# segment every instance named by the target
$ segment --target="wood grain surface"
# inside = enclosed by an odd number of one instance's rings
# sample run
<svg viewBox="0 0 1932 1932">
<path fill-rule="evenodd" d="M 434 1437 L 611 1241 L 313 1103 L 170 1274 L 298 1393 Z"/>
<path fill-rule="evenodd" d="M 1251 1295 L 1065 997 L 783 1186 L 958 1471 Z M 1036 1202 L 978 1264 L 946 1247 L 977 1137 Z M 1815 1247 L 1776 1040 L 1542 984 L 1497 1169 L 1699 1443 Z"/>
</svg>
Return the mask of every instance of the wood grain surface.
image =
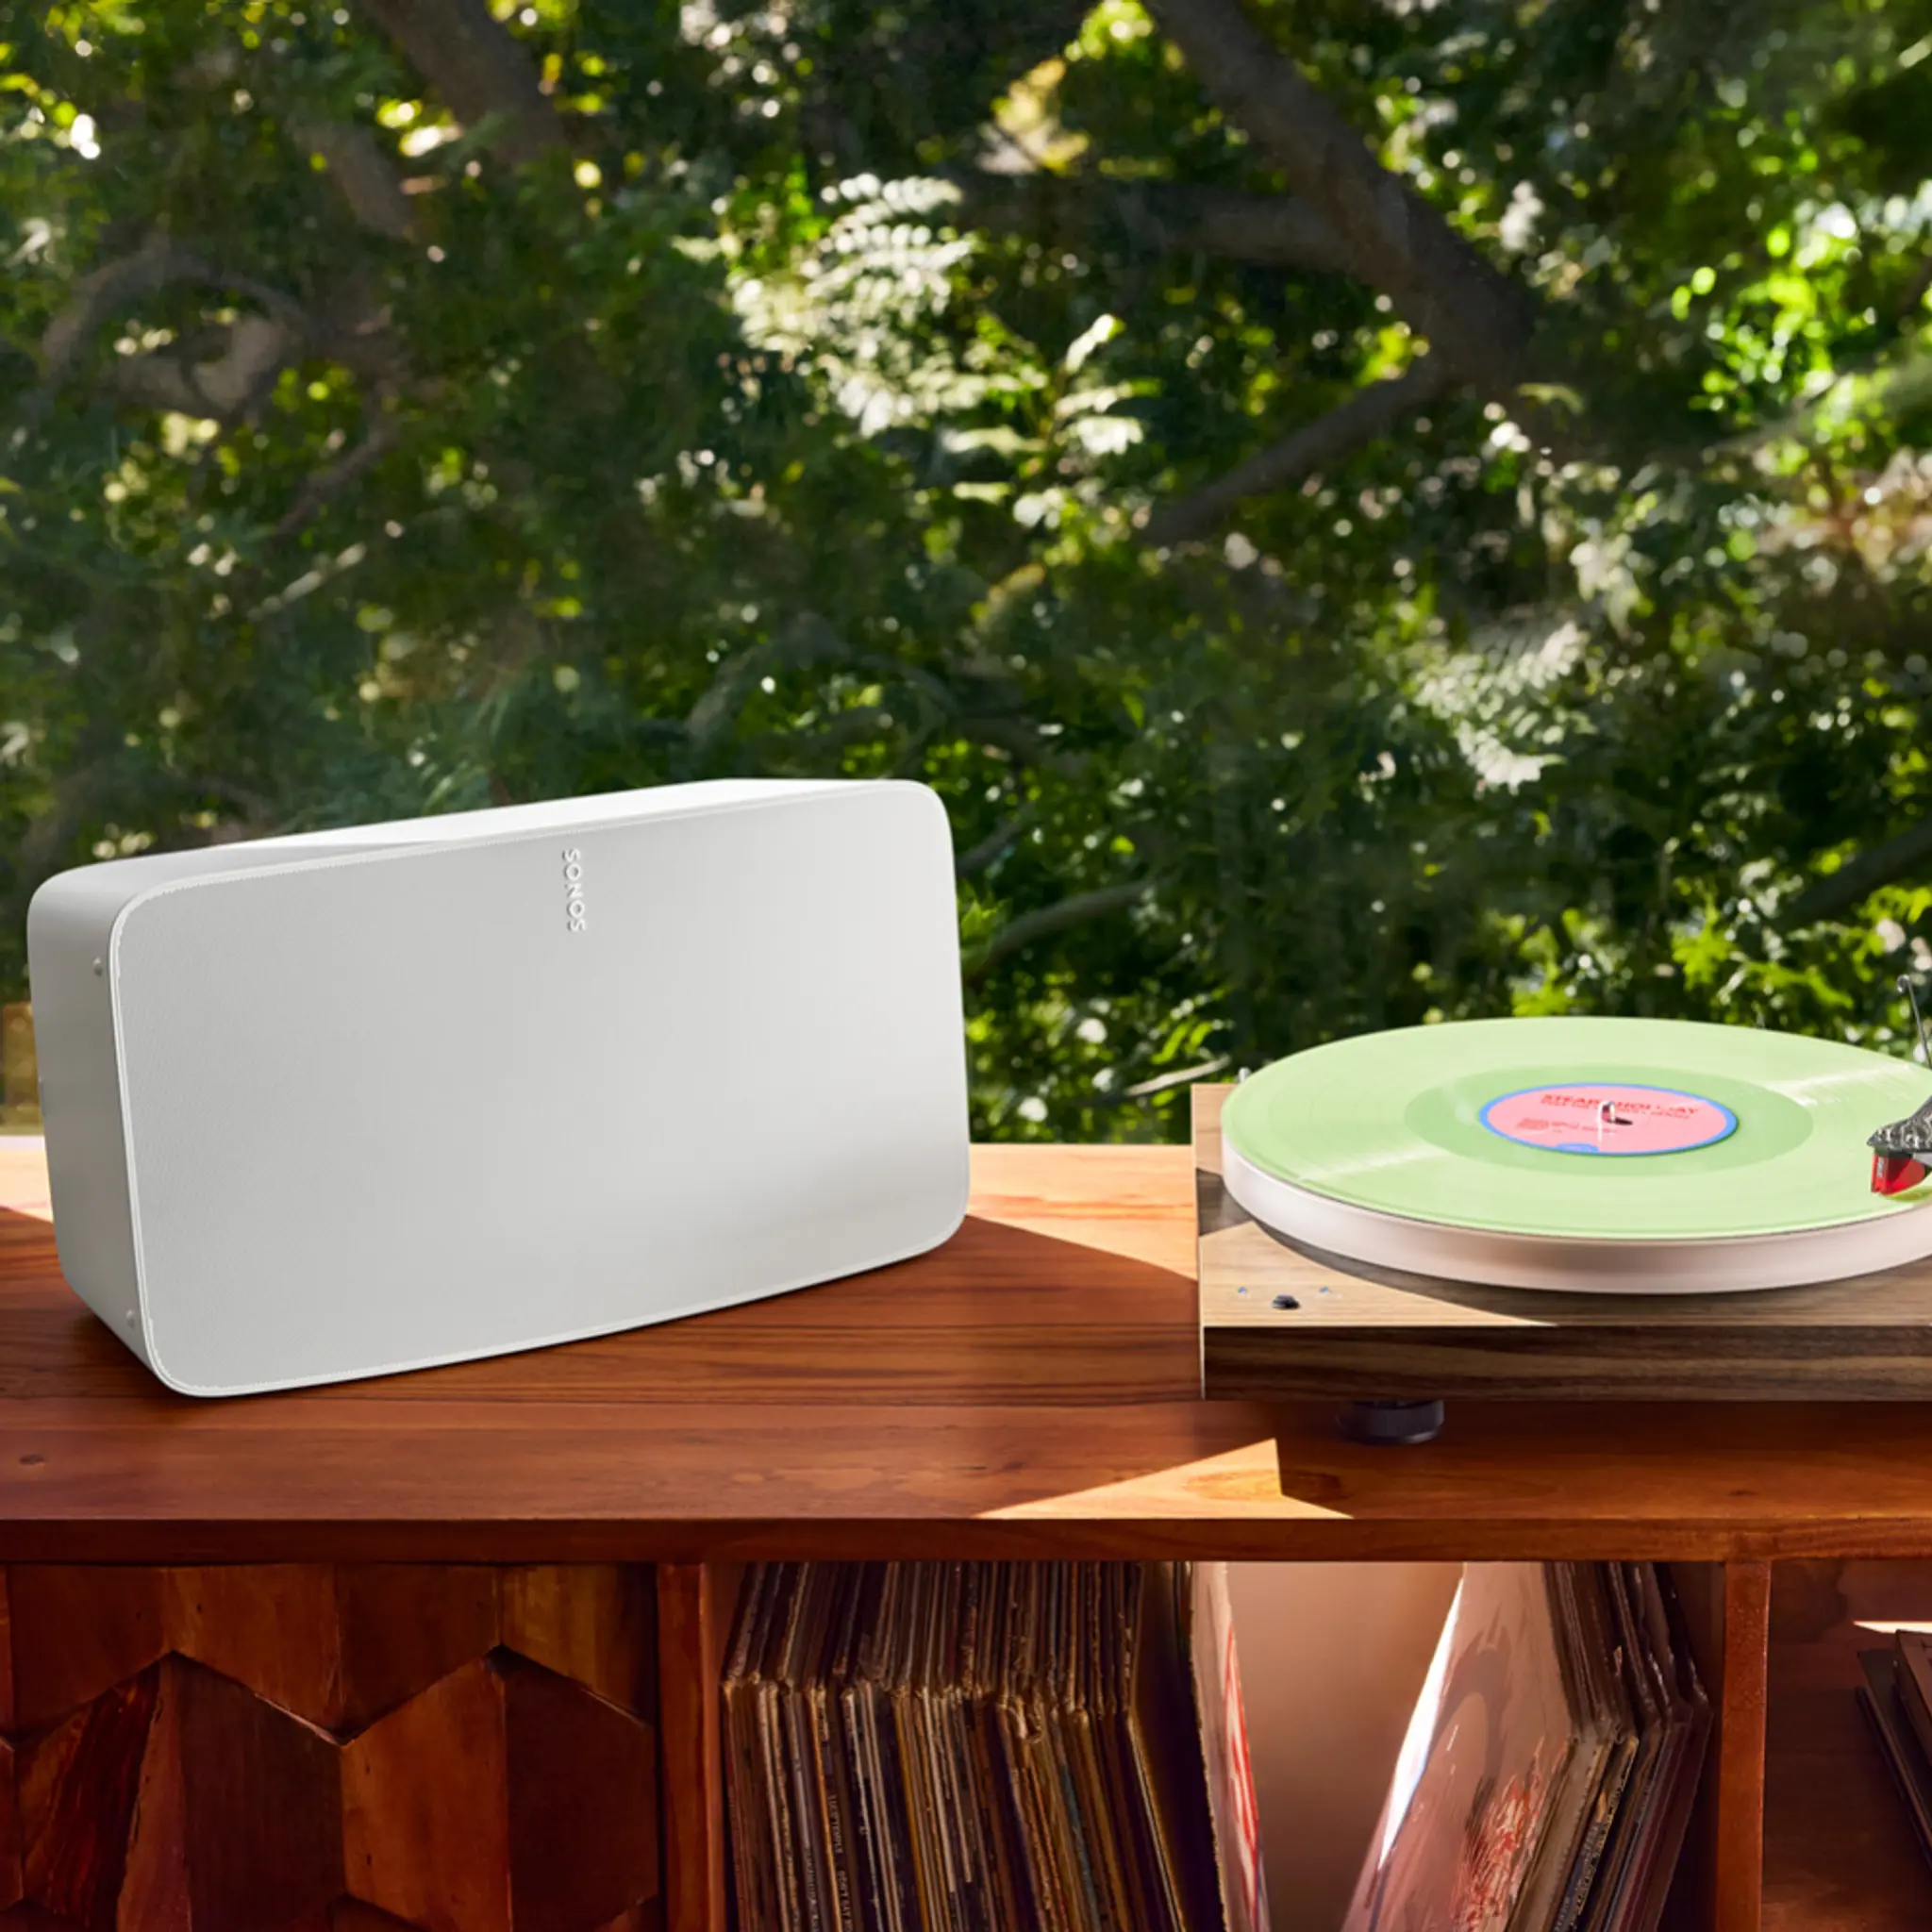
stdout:
<svg viewBox="0 0 1932 1932">
<path fill-rule="evenodd" d="M 1835 1283 L 1756 1292 L 1677 1296 L 1551 1293 L 1423 1279 L 1303 1252 L 1272 1236 L 1227 1194 L 1222 1179 L 1220 1113 L 1229 1087 L 1192 1090 L 1196 1199 L 1201 1231 L 1198 1262 L 1205 1392 L 1211 1396 L 1262 1400 L 1321 1392 L 1391 1398 L 1517 1397 L 1624 1401 L 1911 1400 L 1932 1399 L 1932 1261 Z"/>
<path fill-rule="evenodd" d="M 1713 1932 L 1758 1932 L 1761 1907 L 1768 1686 L 1767 1670 L 1772 1566 L 1756 1562 L 1731 1562 L 1723 1572 L 1723 1655 L 1709 1687 L 1715 1718 L 1707 1784 L 1712 1802 Z"/>
<path fill-rule="evenodd" d="M 1759 1560 L 1779 1555 L 1932 1555 L 1932 1411 L 1920 1405 L 1453 1403 L 1445 1436 L 1424 1448 L 1389 1452 L 1338 1440 L 1332 1401 L 1202 1401 L 1188 1149 L 1013 1147 L 976 1150 L 972 1214 L 955 1241 L 921 1260 L 734 1310 L 567 1347 L 327 1390 L 201 1404 L 165 1391 L 64 1288 L 43 1218 L 0 1210 L 0 1561 L 213 1563 L 375 1559 L 423 1564 L 902 1556 L 1196 1556 L 1266 1558 L 1634 1557 Z"/>
<path fill-rule="evenodd" d="M 60 1932 L 372 1932 L 399 1924 L 424 1932 L 641 1932 L 659 1926 L 658 1728 L 655 1579 L 643 1569 L 451 1567 L 259 1566 L 205 1569 L 22 1565 L 0 1570 L 18 1726 L 0 1741 L 0 1925 Z"/>
<path fill-rule="evenodd" d="M 1774 1574 L 1765 1818 L 1763 1925 L 1766 1932 L 1888 1932 L 1932 1924 L 1932 1873 L 1914 1840 L 1906 1810 L 1857 1698 L 1859 1649 L 1887 1646 L 1894 1622 L 1932 1623 L 1932 1569 L 1923 1565 L 1821 1561 L 1777 1565 Z"/>
<path fill-rule="evenodd" d="M 662 1763 L 660 1790 L 662 1864 L 661 1897 L 666 1932 L 727 1932 L 727 1851 L 720 1688 L 723 1680 L 723 1655 L 736 1591 L 726 1566 L 667 1563 L 657 1568 Z"/>
</svg>

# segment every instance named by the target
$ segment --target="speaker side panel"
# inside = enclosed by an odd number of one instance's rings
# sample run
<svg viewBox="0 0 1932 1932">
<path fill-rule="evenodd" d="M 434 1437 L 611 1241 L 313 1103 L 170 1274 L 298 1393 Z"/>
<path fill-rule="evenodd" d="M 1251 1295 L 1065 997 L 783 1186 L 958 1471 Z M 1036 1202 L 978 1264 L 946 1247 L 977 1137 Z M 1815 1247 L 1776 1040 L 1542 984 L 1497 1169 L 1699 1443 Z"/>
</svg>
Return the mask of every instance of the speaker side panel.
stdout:
<svg viewBox="0 0 1932 1932">
<path fill-rule="evenodd" d="M 28 912 L 29 972 L 56 1238 L 60 1266 L 71 1287 L 126 1344 L 144 1356 L 131 1217 L 109 954 L 113 924 L 127 899 L 130 882 L 120 867 L 100 866 L 57 875 L 36 891 Z"/>
</svg>

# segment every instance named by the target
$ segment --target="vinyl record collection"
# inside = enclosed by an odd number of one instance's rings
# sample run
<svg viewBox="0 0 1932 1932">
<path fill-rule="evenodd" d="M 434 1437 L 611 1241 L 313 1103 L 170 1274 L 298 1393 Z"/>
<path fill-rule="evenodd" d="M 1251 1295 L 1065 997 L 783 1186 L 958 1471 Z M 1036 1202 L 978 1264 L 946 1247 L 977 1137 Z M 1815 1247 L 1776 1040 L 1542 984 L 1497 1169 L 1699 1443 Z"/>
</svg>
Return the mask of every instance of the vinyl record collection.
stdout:
<svg viewBox="0 0 1932 1932">
<path fill-rule="evenodd" d="M 1267 1920 L 1224 1571 L 1219 1564 L 940 1563 L 754 1565 L 746 1575 L 724 1678 L 727 1795 L 738 1927 L 745 1932 L 1267 1932 Z"/>
<path fill-rule="evenodd" d="M 1646 1932 L 1657 1925 L 1684 1839 L 1710 1730 L 1710 1712 L 1666 1577 L 1650 1563 L 1472 1564 L 1465 1571 L 1412 1720 L 1347 1921 L 1347 1932 Z"/>
<path fill-rule="evenodd" d="M 1932 1634 L 1904 1629 L 1895 1632 L 1892 1645 L 1861 1650 L 1859 1658 L 1867 1681 L 1857 1692 L 1905 1803 L 1916 1839 L 1926 1857 L 1932 1859 Z"/>
</svg>

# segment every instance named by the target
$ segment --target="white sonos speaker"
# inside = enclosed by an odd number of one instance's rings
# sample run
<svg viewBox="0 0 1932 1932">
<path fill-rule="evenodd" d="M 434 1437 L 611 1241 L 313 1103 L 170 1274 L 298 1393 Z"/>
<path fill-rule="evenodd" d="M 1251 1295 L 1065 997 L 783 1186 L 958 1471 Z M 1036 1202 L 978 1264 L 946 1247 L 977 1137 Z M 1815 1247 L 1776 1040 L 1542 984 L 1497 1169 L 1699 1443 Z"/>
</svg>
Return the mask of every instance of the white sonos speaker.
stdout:
<svg viewBox="0 0 1932 1932">
<path fill-rule="evenodd" d="M 951 843 L 942 806 L 924 786 L 894 782 L 718 781 L 108 861 L 48 880 L 29 908 L 29 958 L 57 1241 L 66 1279 L 169 1387 L 196 1395 L 233 1394 L 358 1377 L 563 1341 L 720 1307 L 891 1262 L 937 1245 L 960 1224 L 968 1187 L 966 1077 Z"/>
</svg>

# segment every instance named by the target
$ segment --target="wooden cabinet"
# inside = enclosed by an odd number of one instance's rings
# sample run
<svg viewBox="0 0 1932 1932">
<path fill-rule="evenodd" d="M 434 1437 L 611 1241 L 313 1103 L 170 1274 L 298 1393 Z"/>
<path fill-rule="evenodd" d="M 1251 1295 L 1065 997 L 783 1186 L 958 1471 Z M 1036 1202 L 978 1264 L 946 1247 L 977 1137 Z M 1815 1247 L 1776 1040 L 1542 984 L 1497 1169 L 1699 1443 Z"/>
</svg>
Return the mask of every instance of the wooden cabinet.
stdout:
<svg viewBox="0 0 1932 1932">
<path fill-rule="evenodd" d="M 1773 1568 L 1766 1768 L 1764 1924 L 1768 1932 L 1862 1932 L 1864 1928 L 1932 1924 L 1932 1876 L 1906 1822 L 1906 1810 L 1846 1687 L 1858 1681 L 1857 1651 L 1889 1642 L 1887 1632 L 1900 1623 L 1932 1625 L 1932 1561 L 1808 1559 L 1782 1561 Z"/>
<path fill-rule="evenodd" d="M 0 1656 L 0 1900 L 26 1893 L 72 1925 L 362 1932 L 384 1926 L 723 1931 L 724 1899 L 716 1664 L 741 1563 L 750 1557 L 1098 1557 L 1316 1560 L 1648 1557 L 1674 1563 L 1720 1704 L 1721 1729 L 1674 1919 L 1680 1927 L 1874 1928 L 1932 1919 L 1932 1891 L 1852 1699 L 1861 1624 L 1932 1614 L 1932 1414 L 1918 1406 L 1462 1404 L 1437 1443 L 1392 1451 L 1341 1441 L 1326 1403 L 1201 1402 L 1187 1149 L 982 1149 L 973 1211 L 955 1242 L 916 1263 L 677 1325 L 389 1381 L 205 1405 L 168 1394 L 65 1291 L 31 1174 L 0 1214 L 0 1558 L 8 1627 Z"/>
<path fill-rule="evenodd" d="M 0 1715 L 12 1777 L 0 1782 L 0 1900 L 94 1932 L 178 1925 L 200 1932 L 365 1932 L 397 1923 L 448 1932 L 593 1932 L 660 1924 L 656 1608 L 652 1572 L 641 1567 L 306 1564 L 215 1566 L 14 1565 L 2 1573 L 9 1702 Z"/>
</svg>

